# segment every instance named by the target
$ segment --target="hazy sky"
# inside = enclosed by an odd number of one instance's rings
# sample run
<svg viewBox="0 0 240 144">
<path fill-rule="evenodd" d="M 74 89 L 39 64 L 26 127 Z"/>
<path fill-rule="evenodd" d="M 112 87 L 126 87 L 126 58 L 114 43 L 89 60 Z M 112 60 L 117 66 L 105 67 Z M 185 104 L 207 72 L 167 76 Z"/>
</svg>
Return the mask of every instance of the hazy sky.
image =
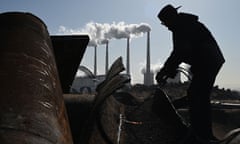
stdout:
<svg viewBox="0 0 240 144">
<path fill-rule="evenodd" d="M 160 67 L 169 55 L 172 48 L 172 41 L 171 32 L 161 25 L 157 17 L 157 15 L 161 8 L 167 4 L 171 4 L 177 7 L 177 6 L 181 5 L 180 12 L 187 12 L 195 14 L 199 16 L 200 21 L 204 23 L 210 30 L 218 42 L 225 57 L 226 61 L 216 80 L 216 84 L 222 87 L 235 89 L 240 87 L 240 81 L 239 77 L 240 71 L 239 63 L 240 59 L 240 8 L 239 10 L 240 0 L 156 0 L 68 0 L 43 0 L 39 1 L 31 0 L 0 0 L 0 12 L 15 11 L 19 11 L 30 12 L 37 16 L 45 22 L 51 35 L 59 34 L 63 32 L 80 32 L 85 28 L 87 24 L 92 23 L 115 25 L 119 24 L 128 25 L 135 24 L 137 25 L 143 23 L 148 24 L 151 28 L 151 60 L 152 68 Z M 130 48 L 130 60 L 131 64 L 130 71 L 133 76 L 132 83 L 143 83 L 143 76 L 141 73 L 141 69 L 145 66 L 146 58 L 146 34 L 143 34 L 131 39 Z M 111 64 L 117 57 L 122 56 L 125 64 L 126 58 L 126 39 L 111 39 L 109 42 L 109 63 Z M 98 73 L 103 74 L 105 70 L 104 64 L 105 60 L 104 56 L 105 52 L 105 45 L 98 45 Z M 93 71 L 93 47 L 88 47 L 81 64 L 86 66 Z"/>
</svg>

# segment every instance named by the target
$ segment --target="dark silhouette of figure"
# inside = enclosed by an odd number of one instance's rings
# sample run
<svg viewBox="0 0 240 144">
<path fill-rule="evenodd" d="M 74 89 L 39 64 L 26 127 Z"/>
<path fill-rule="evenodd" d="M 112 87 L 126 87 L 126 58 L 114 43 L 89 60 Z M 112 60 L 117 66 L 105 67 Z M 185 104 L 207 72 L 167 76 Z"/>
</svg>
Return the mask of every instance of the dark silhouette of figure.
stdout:
<svg viewBox="0 0 240 144">
<path fill-rule="evenodd" d="M 172 32 L 173 38 L 173 50 L 168 58 L 164 64 L 163 68 L 158 72 L 156 78 L 157 82 L 161 83 L 167 76 L 172 78 L 176 76 L 178 65 L 182 62 L 191 65 L 192 79 L 191 83 L 189 86 L 187 93 L 190 111 L 190 115 L 191 129 L 195 137 L 199 138 L 207 143 L 210 143 L 210 139 L 213 137 L 211 113 L 210 96 L 216 77 L 221 67 L 225 60 L 221 52 L 217 43 L 214 38 L 210 32 L 202 23 L 198 21 L 198 16 L 192 14 L 184 13 L 178 13 L 176 8 L 171 5 L 167 5 L 162 9 L 158 15 L 158 17 L 162 23 L 164 25 Z"/>
</svg>

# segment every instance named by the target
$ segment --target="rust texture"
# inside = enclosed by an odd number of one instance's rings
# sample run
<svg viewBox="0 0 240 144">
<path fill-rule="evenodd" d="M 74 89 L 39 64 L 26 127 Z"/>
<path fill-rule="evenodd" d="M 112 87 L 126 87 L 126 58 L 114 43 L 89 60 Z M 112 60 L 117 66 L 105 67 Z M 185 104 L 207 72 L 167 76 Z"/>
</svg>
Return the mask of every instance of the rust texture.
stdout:
<svg viewBox="0 0 240 144">
<path fill-rule="evenodd" d="M 39 18 L 29 13 L 10 12 L 0 14 L 0 42 L 1 46 L 0 59 L 0 137 L 1 144 L 14 144 L 18 143 L 39 144 L 72 144 L 72 139 L 67 117 L 56 65 L 50 38 L 49 34 L 45 25 Z"/>
</svg>

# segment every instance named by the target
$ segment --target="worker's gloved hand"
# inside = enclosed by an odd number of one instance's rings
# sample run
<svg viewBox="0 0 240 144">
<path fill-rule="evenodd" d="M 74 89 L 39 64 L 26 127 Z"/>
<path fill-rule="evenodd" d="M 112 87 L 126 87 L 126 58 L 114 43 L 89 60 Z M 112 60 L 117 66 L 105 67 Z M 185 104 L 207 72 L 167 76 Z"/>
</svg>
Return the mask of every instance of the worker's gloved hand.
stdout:
<svg viewBox="0 0 240 144">
<path fill-rule="evenodd" d="M 158 84 L 160 85 L 164 85 L 165 84 L 168 77 L 165 69 L 163 67 L 157 74 L 155 78 Z"/>
<path fill-rule="evenodd" d="M 162 68 L 157 74 L 155 78 L 159 85 L 160 84 L 165 84 L 167 79 L 170 78 L 174 78 L 176 76 L 177 72 L 178 71 L 174 69 L 170 69 Z"/>
<path fill-rule="evenodd" d="M 166 72 L 169 78 L 174 78 L 176 75 L 178 71 L 175 69 L 171 69 Z"/>
</svg>

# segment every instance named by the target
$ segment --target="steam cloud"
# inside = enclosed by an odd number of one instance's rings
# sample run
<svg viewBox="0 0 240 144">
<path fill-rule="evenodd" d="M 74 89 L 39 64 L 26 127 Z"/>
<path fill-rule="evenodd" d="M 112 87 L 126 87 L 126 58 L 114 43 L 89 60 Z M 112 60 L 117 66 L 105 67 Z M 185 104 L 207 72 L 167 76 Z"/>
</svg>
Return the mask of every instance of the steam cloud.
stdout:
<svg viewBox="0 0 240 144">
<path fill-rule="evenodd" d="M 89 35 L 90 39 L 88 46 L 96 46 L 98 45 L 107 43 L 109 40 L 114 39 L 134 38 L 139 37 L 143 35 L 143 33 L 149 32 L 151 30 L 150 25 L 146 23 L 134 24 L 126 24 L 123 22 L 116 23 L 114 22 L 111 24 L 103 23 L 105 24 L 91 22 L 89 23 L 87 23 L 83 29 L 67 29 L 66 27 L 62 26 L 59 27 L 59 31 L 60 33 L 69 34 L 81 34 L 85 33 Z"/>
<path fill-rule="evenodd" d="M 150 71 L 155 74 L 155 73 L 159 72 L 159 71 L 163 66 L 163 65 L 160 61 L 159 59 L 158 62 L 157 62 L 153 64 L 151 64 L 150 68 L 151 66 L 151 70 Z M 140 70 L 142 74 L 146 73 L 146 61 L 142 62 L 138 65 L 140 65 Z"/>
</svg>

